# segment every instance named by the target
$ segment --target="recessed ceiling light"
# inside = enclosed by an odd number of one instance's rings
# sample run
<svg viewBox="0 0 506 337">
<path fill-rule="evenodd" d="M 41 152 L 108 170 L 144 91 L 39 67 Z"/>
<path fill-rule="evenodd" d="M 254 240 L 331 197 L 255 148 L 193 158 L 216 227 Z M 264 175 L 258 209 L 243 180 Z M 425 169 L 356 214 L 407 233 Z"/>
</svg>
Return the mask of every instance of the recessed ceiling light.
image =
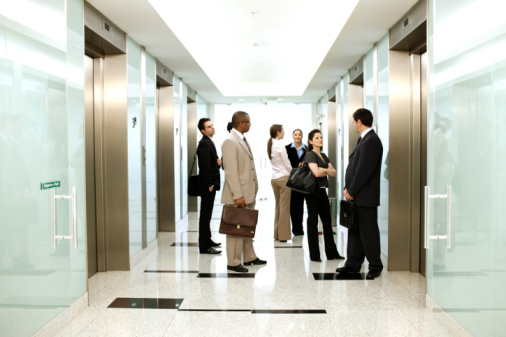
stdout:
<svg viewBox="0 0 506 337">
<path fill-rule="evenodd" d="M 245 99 L 241 98 L 239 98 L 238 101 L 245 101 Z"/>
</svg>

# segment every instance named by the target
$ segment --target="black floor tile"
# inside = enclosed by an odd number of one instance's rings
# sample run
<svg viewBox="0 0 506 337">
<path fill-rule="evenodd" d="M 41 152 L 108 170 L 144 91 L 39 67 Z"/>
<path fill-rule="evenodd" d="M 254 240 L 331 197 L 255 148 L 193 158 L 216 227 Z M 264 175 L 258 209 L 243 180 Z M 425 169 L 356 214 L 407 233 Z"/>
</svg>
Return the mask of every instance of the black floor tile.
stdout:
<svg viewBox="0 0 506 337">
<path fill-rule="evenodd" d="M 251 312 L 251 310 L 249 309 L 180 309 L 178 311 L 200 312 Z"/>
<path fill-rule="evenodd" d="M 184 299 L 157 298 L 116 298 L 107 308 L 124 308 L 147 309 L 178 309 Z"/>
<path fill-rule="evenodd" d="M 198 247 L 198 243 L 188 242 L 190 243 L 174 243 L 170 246 L 186 247 Z"/>
<path fill-rule="evenodd" d="M 188 271 L 180 270 L 182 271 L 172 270 L 145 270 L 145 273 L 199 273 L 199 271 Z"/>
<path fill-rule="evenodd" d="M 199 273 L 197 277 L 200 278 L 255 278 L 255 274 L 253 273 Z"/>
<path fill-rule="evenodd" d="M 251 312 L 254 314 L 327 314 L 326 310 L 303 310 L 297 309 L 299 310 L 252 310 Z"/>
<path fill-rule="evenodd" d="M 365 278 L 365 274 L 363 273 L 313 273 L 314 279 L 317 280 L 364 280 Z"/>
</svg>

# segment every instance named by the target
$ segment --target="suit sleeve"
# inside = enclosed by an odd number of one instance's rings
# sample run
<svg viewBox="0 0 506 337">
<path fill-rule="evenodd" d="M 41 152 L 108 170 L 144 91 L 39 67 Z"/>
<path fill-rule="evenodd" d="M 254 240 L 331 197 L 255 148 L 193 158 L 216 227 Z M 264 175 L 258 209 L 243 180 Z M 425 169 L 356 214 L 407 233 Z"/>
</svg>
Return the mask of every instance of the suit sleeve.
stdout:
<svg viewBox="0 0 506 337">
<path fill-rule="evenodd" d="M 381 163 L 382 147 L 380 142 L 376 141 L 365 141 L 361 146 L 357 166 L 356 164 L 356 169 L 350 183 L 347 187 L 348 192 L 351 196 L 355 197 L 361 190 L 371 179 L 378 163 Z"/>
<path fill-rule="evenodd" d="M 237 147 L 231 139 L 224 140 L 222 147 L 223 161 L 223 165 L 225 172 L 225 180 L 229 187 L 232 193 L 233 201 L 245 196 L 244 195 L 241 188 L 239 174 L 238 160 Z"/>
<path fill-rule="evenodd" d="M 199 172 L 199 176 L 203 187 L 209 187 L 213 186 L 211 167 L 212 153 L 211 149 L 206 141 L 200 141 L 197 151 L 198 156 Z"/>
</svg>

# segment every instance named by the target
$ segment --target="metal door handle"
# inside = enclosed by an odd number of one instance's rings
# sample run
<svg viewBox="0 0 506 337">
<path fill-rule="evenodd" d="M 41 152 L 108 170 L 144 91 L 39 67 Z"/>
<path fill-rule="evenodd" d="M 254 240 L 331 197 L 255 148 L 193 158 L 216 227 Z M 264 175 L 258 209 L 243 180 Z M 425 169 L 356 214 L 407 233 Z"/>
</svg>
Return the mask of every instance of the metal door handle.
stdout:
<svg viewBox="0 0 506 337">
<path fill-rule="evenodd" d="M 56 240 L 73 240 L 73 247 L 77 249 L 77 225 L 76 202 L 76 187 L 72 187 L 72 193 L 70 196 L 66 195 L 55 195 L 55 189 L 51 189 L 51 196 L 52 218 L 52 247 L 56 249 Z M 73 234 L 72 236 L 60 235 L 56 235 L 56 199 L 71 200 L 72 206 L 72 216 Z"/>
<path fill-rule="evenodd" d="M 446 240 L 446 249 L 451 247 L 451 191 L 451 186 L 447 186 L 446 190 L 447 194 L 443 195 L 439 194 L 431 195 L 429 193 L 429 186 L 425 186 L 424 201 L 425 216 L 424 235 L 424 245 L 425 249 L 428 249 L 428 240 Z M 429 199 L 446 199 L 446 235 L 429 235 Z"/>
</svg>

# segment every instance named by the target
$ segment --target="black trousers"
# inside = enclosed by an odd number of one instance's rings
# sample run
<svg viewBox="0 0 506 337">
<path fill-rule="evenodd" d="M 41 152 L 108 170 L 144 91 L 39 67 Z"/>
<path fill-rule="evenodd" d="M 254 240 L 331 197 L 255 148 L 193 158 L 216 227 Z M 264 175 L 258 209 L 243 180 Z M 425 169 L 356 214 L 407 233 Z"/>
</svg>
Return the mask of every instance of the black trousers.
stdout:
<svg viewBox="0 0 506 337">
<path fill-rule="evenodd" d="M 320 260 L 319 240 L 318 231 L 318 217 L 319 215 L 322 222 L 325 247 L 325 251 L 327 259 L 333 259 L 338 257 L 339 255 L 333 235 L 329 200 L 325 189 L 318 188 L 316 193 L 306 195 L 306 199 L 308 212 L 307 227 L 307 234 L 310 257 L 311 260 L 316 261 Z"/>
<path fill-rule="evenodd" d="M 292 233 L 295 235 L 304 233 L 303 226 L 303 222 L 304 204 L 305 194 L 293 190 L 291 191 L 290 212 L 292 227 Z"/>
<path fill-rule="evenodd" d="M 362 207 L 356 206 L 357 228 L 353 230 L 348 230 L 348 236 L 347 259 L 345 265 L 354 270 L 359 271 L 365 258 L 369 261 L 369 271 L 382 271 L 383 267 L 380 256 L 381 255 L 380 246 L 380 238 L 379 229 L 377 221 L 377 207 Z"/>
<path fill-rule="evenodd" d="M 211 192 L 207 189 L 201 189 L 201 202 L 199 224 L 199 236 L 198 240 L 199 248 L 200 252 L 204 252 L 210 247 L 212 242 L 211 237 L 210 223 L 212 215 L 216 193 L 215 189 Z"/>
</svg>

